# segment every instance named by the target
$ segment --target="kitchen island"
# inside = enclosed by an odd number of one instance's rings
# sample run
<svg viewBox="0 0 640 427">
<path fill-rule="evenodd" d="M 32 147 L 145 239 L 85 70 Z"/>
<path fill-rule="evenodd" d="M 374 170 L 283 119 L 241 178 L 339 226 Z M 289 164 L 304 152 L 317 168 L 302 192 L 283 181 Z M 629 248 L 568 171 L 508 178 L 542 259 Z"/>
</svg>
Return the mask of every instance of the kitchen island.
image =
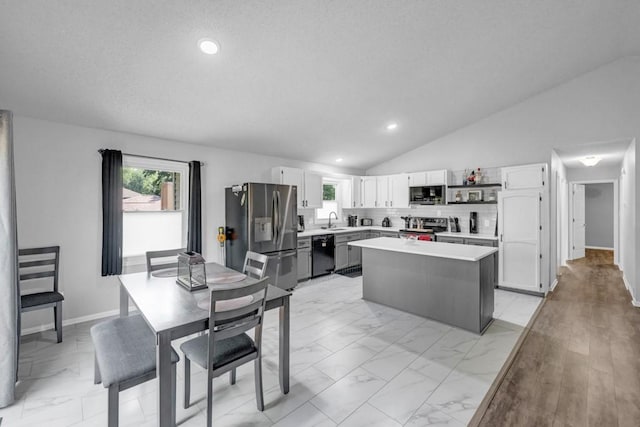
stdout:
<svg viewBox="0 0 640 427">
<path fill-rule="evenodd" d="M 364 299 L 432 319 L 480 334 L 485 330 L 492 320 L 494 304 L 494 258 L 497 254 L 498 248 L 389 238 L 382 237 L 348 243 L 362 249 L 363 293 Z"/>
</svg>

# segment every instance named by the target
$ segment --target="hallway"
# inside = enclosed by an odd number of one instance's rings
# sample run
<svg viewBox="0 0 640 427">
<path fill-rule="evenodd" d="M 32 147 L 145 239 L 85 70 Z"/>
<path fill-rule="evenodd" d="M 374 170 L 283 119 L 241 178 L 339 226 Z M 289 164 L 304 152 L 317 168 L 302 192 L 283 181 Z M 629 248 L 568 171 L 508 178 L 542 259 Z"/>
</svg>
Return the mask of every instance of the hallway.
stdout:
<svg viewBox="0 0 640 427">
<path fill-rule="evenodd" d="M 554 292 L 550 293 L 480 423 L 485 426 L 637 426 L 640 420 L 640 309 L 632 306 L 630 293 L 625 289 L 621 273 L 613 263 L 613 252 L 601 250 L 587 250 L 587 257 L 568 264 Z"/>
</svg>

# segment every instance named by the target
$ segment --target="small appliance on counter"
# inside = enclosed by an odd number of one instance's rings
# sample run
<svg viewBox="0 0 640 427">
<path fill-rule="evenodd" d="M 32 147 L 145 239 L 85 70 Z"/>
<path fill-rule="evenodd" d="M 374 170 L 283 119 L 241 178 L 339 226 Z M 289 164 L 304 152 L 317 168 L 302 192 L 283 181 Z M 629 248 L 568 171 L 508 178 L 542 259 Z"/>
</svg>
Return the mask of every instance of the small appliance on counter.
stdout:
<svg viewBox="0 0 640 427">
<path fill-rule="evenodd" d="M 351 227 L 357 227 L 358 224 L 357 217 L 358 219 L 357 215 L 348 215 L 347 220 L 348 218 L 348 226 Z"/>
<path fill-rule="evenodd" d="M 387 217 L 385 217 L 382 221 L 382 227 L 391 227 L 391 223 L 389 218 Z"/>
<path fill-rule="evenodd" d="M 372 226 L 373 224 L 373 220 L 370 218 L 362 218 L 360 222 L 362 226 Z"/>
<path fill-rule="evenodd" d="M 478 234 L 478 213 L 476 212 L 470 212 L 469 231 L 472 234 Z"/>
<path fill-rule="evenodd" d="M 457 217 L 449 217 L 449 220 L 450 232 L 461 232 L 459 221 L 459 218 Z"/>
<path fill-rule="evenodd" d="M 407 215 L 409 216 L 401 216 L 401 219 L 404 220 L 405 224 L 405 229 L 407 229 L 411 228 L 411 215 Z"/>
<path fill-rule="evenodd" d="M 297 231 L 300 232 L 304 232 L 305 230 L 304 215 L 298 215 L 298 222 Z"/>
</svg>

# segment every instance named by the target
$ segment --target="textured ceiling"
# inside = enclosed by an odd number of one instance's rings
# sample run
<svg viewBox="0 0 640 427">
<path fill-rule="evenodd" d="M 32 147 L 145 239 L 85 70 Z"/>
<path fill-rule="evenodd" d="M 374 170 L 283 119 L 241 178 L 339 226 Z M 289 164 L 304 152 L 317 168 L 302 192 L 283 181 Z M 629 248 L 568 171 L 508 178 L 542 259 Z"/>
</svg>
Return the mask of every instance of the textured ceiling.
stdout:
<svg viewBox="0 0 640 427">
<path fill-rule="evenodd" d="M 78 0 L 0 0 L 0 108 L 11 109 L 17 114 L 80 125 L 141 134 L 231 149 L 332 164 L 337 156 L 345 159 L 343 165 L 364 169 L 402 153 L 620 57 L 640 51 L 638 32 L 639 2 L 603 0 L 562 1 L 546 0 L 479 1 L 475 0 L 321 1 L 277 0 L 238 1 Z M 220 41 L 221 53 L 211 58 L 197 51 L 196 41 L 206 36 Z M 389 134 L 383 126 L 392 120 L 400 123 L 397 131 Z"/>
</svg>

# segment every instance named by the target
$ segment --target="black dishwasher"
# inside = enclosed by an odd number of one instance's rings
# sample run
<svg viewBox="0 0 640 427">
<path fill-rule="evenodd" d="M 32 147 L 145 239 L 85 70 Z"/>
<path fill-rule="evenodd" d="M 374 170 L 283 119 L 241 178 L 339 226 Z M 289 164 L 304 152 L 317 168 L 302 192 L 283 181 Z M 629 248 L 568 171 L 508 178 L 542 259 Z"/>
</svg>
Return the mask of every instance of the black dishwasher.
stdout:
<svg viewBox="0 0 640 427">
<path fill-rule="evenodd" d="M 317 236 L 313 236 L 312 241 L 312 247 L 313 251 L 312 256 L 312 277 L 315 277 L 328 274 L 334 271 L 335 266 L 334 255 L 335 250 L 334 237 L 333 235 L 319 235 Z"/>
</svg>

